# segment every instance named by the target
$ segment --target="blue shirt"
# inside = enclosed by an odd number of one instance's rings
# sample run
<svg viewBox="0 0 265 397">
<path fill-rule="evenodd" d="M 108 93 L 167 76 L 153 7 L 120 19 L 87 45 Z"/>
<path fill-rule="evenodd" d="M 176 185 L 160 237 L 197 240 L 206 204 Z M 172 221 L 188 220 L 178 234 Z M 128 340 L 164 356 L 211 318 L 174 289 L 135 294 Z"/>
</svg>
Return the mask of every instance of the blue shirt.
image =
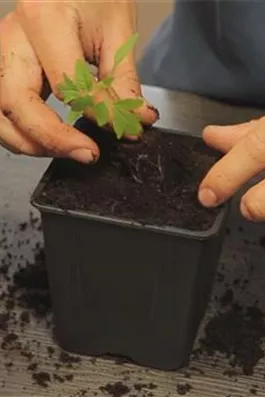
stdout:
<svg viewBox="0 0 265 397">
<path fill-rule="evenodd" d="M 174 11 L 159 28 L 149 44 L 139 65 L 139 74 L 143 84 L 154 85 L 170 89 L 186 91 L 217 99 L 221 99 L 242 104 L 265 105 L 265 2 L 261 0 L 210 0 L 206 1 L 194 0 L 176 0 Z"/>
</svg>

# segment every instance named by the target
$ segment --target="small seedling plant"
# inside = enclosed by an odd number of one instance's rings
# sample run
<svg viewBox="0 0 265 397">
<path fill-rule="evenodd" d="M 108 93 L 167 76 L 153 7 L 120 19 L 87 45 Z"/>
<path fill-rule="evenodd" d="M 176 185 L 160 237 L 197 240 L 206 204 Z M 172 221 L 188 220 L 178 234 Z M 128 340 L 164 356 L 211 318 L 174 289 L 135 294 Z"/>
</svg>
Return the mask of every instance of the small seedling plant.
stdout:
<svg viewBox="0 0 265 397">
<path fill-rule="evenodd" d="M 93 115 L 98 125 L 102 127 L 113 122 L 113 129 L 118 139 L 121 139 L 125 134 L 137 136 L 142 130 L 140 118 L 137 114 L 132 112 L 143 105 L 143 100 L 140 98 L 119 99 L 115 101 L 108 100 L 99 102 L 96 101 L 96 95 L 100 92 L 109 90 L 113 84 L 114 78 L 114 73 L 119 64 L 124 60 L 133 49 L 138 39 L 138 33 L 131 36 L 117 51 L 114 57 L 113 67 L 110 73 L 104 79 L 97 81 L 91 71 L 88 64 L 83 60 L 77 60 L 75 68 L 75 75 L 73 80 L 65 74 L 63 83 L 58 85 L 58 89 L 62 96 L 64 103 L 70 107 L 67 119 L 69 123 L 72 123 L 89 110 Z"/>
</svg>

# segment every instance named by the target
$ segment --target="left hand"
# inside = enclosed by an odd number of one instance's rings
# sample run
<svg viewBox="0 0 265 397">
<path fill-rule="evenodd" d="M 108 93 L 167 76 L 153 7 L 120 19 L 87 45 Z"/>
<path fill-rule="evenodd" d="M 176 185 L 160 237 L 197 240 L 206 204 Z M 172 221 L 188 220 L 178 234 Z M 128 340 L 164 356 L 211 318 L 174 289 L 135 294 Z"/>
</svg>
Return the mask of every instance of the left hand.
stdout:
<svg viewBox="0 0 265 397">
<path fill-rule="evenodd" d="M 254 176 L 265 170 L 265 116 L 260 119 L 237 125 L 220 127 L 221 126 L 209 126 L 204 129 L 203 138 L 208 145 L 227 154 L 212 167 L 200 185 L 198 196 L 201 203 L 207 207 L 214 207 L 219 205 L 227 200 L 242 186 Z M 256 221 L 265 221 L 265 179 L 249 189 L 241 199 L 240 209 L 244 217 L 249 220 Z"/>
</svg>

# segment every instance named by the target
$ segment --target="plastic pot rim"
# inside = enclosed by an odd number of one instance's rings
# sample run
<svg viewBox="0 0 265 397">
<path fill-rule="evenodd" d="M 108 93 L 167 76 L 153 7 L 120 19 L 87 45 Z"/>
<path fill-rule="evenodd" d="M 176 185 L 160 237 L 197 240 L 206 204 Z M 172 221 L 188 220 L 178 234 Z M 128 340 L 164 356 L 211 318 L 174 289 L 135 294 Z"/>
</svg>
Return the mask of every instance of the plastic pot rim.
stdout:
<svg viewBox="0 0 265 397">
<path fill-rule="evenodd" d="M 186 238 L 200 240 L 207 240 L 214 237 L 218 234 L 220 229 L 228 214 L 229 204 L 227 203 L 223 205 L 216 217 L 215 221 L 209 229 L 202 231 L 195 231 L 183 228 L 168 226 L 159 226 L 148 224 L 143 224 L 134 221 L 112 216 L 94 214 L 87 211 L 77 210 L 66 210 L 50 205 L 46 205 L 39 203 L 38 199 L 46 185 L 56 165 L 57 160 L 53 160 L 47 169 L 34 190 L 31 197 L 30 204 L 42 213 L 49 213 L 57 215 L 66 216 L 103 223 L 105 223 L 128 228 L 132 228 L 140 230 L 166 234 Z"/>
</svg>

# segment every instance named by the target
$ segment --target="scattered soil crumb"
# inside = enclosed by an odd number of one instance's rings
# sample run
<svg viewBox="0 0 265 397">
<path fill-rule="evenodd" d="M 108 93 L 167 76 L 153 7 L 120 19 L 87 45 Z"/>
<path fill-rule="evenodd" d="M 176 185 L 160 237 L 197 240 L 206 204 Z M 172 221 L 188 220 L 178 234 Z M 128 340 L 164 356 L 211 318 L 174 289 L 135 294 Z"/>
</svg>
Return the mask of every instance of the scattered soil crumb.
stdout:
<svg viewBox="0 0 265 397">
<path fill-rule="evenodd" d="M 1 345 L 1 347 L 3 350 L 17 348 L 18 346 L 17 341 L 18 343 L 18 335 L 12 332 L 10 332 L 4 336 L 3 341 Z"/>
<path fill-rule="evenodd" d="M 26 325 L 30 323 L 30 315 L 28 311 L 22 311 L 21 315 L 20 313 L 20 318 L 21 326 L 22 326 Z"/>
<path fill-rule="evenodd" d="M 54 380 L 60 382 L 60 383 L 64 383 L 65 380 L 64 377 L 55 373 L 53 375 Z"/>
<path fill-rule="evenodd" d="M 7 331 L 10 318 L 10 314 L 9 312 L 5 312 L 0 314 L 0 330 Z"/>
<path fill-rule="evenodd" d="M 60 356 L 59 357 L 60 362 L 64 364 L 68 367 L 72 367 L 74 363 L 79 363 L 81 362 L 81 358 L 80 357 L 71 355 L 66 352 L 61 352 Z"/>
<path fill-rule="evenodd" d="M 223 374 L 224 375 L 229 377 L 230 378 L 236 377 L 238 375 L 236 371 L 229 369 L 228 369 L 224 371 Z"/>
<path fill-rule="evenodd" d="M 54 355 L 55 351 L 55 350 L 52 346 L 48 346 L 47 348 L 47 352 L 48 352 L 50 358 Z"/>
<path fill-rule="evenodd" d="M 110 396 L 117 397 L 121 397 L 126 395 L 130 392 L 130 388 L 126 385 L 125 385 L 121 382 L 118 382 L 114 383 L 110 383 L 103 387 L 100 387 L 99 390 L 103 392 L 107 392 Z"/>
<path fill-rule="evenodd" d="M 187 384 L 177 384 L 177 393 L 180 395 L 185 395 L 191 391 L 192 390 L 192 386 L 190 384 L 186 383 Z"/>
<path fill-rule="evenodd" d="M 144 390 L 142 389 L 152 390 L 157 389 L 157 385 L 156 385 L 153 383 L 146 384 L 144 383 L 136 383 L 138 384 L 134 384 L 134 386 L 135 390 L 140 391 Z"/>
<path fill-rule="evenodd" d="M 234 294 L 232 290 L 233 289 L 228 288 L 225 292 L 223 296 L 222 296 L 220 301 L 221 305 L 222 306 L 224 307 L 229 305 L 233 302 L 234 298 Z"/>
<path fill-rule="evenodd" d="M 12 361 L 7 363 L 6 362 L 5 366 L 7 369 L 11 369 L 9 368 L 13 367 L 13 365 L 14 365 Z"/>
<path fill-rule="evenodd" d="M 219 313 L 209 321 L 205 328 L 205 337 L 200 341 L 201 345 L 200 352 L 212 356 L 217 352 L 223 353 L 228 359 L 232 367 L 240 367 L 245 375 L 252 375 L 256 365 L 264 356 L 264 352 L 262 344 L 265 336 L 265 331 L 264 316 L 261 310 L 256 306 L 244 308 L 235 303 L 223 313 Z"/>
<path fill-rule="evenodd" d="M 39 386 L 47 388 L 49 384 L 51 381 L 51 377 L 49 373 L 45 372 L 37 372 L 32 374 L 32 377 L 36 384 L 40 385 Z"/>
<path fill-rule="evenodd" d="M 35 372 L 37 370 L 38 366 L 38 364 L 36 363 L 32 363 L 28 365 L 27 369 L 28 371 L 32 371 Z"/>
<path fill-rule="evenodd" d="M 72 381 L 74 377 L 74 375 L 72 374 L 69 374 L 65 375 L 65 380 L 70 381 Z"/>
</svg>

